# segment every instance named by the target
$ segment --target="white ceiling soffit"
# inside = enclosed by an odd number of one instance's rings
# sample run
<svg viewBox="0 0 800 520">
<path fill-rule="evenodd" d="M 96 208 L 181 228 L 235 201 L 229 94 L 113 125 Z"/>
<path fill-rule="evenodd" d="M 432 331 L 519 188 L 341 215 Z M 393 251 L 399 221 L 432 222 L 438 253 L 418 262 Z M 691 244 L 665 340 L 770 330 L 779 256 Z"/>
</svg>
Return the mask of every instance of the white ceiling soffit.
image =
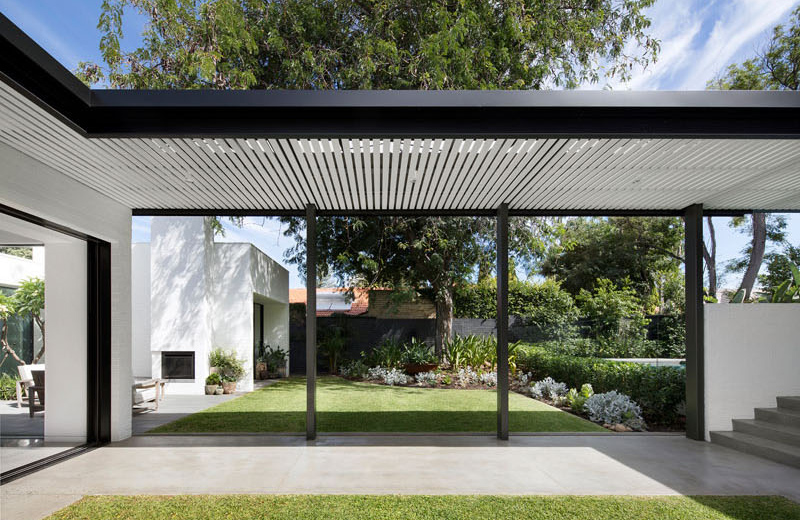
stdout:
<svg viewBox="0 0 800 520">
<path fill-rule="evenodd" d="M 506 201 L 511 211 L 678 210 L 697 202 L 712 210 L 800 210 L 800 140 L 742 139 L 206 139 L 83 138 L 0 81 L 0 141 L 133 209 L 300 211 L 311 202 L 321 211 L 426 210 L 491 210 Z"/>
</svg>

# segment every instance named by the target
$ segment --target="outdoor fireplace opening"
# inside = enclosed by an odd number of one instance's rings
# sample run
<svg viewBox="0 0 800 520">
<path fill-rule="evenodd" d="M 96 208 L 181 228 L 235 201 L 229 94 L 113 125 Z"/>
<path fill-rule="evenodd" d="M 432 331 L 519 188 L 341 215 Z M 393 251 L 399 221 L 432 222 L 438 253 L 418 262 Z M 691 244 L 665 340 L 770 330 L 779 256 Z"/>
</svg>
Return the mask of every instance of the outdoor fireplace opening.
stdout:
<svg viewBox="0 0 800 520">
<path fill-rule="evenodd" d="M 195 353 L 192 351 L 185 351 L 183 352 L 162 352 L 162 378 L 167 379 L 195 379 Z"/>
</svg>

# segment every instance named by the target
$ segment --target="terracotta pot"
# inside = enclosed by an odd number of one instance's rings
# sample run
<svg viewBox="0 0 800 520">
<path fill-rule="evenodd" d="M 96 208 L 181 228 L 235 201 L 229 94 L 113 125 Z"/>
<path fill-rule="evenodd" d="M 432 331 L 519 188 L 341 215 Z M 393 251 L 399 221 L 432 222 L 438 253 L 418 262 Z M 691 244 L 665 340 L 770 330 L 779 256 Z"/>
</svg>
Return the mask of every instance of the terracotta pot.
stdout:
<svg viewBox="0 0 800 520">
<path fill-rule="evenodd" d="M 211 374 L 215 374 L 219 373 L 219 371 L 218 367 L 211 366 L 209 372 Z"/>
<path fill-rule="evenodd" d="M 230 394 L 234 393 L 236 388 L 237 384 L 236 382 L 223 382 L 222 385 L 224 394 Z"/>
<path fill-rule="evenodd" d="M 223 387 L 220 385 L 218 386 L 217 386 L 215 390 L 214 395 L 223 395 L 224 391 Z"/>
<path fill-rule="evenodd" d="M 420 364 L 414 363 L 404 364 L 404 371 L 410 375 L 414 375 L 419 373 L 433 371 L 439 366 L 435 363 L 424 363 Z"/>
<path fill-rule="evenodd" d="M 218 387 L 218 385 L 205 385 L 205 395 L 214 395 Z"/>
<path fill-rule="evenodd" d="M 261 380 L 265 379 L 265 375 L 267 371 L 267 368 L 266 363 L 261 362 L 257 362 L 259 363 L 256 363 L 255 371 L 257 379 Z"/>
</svg>

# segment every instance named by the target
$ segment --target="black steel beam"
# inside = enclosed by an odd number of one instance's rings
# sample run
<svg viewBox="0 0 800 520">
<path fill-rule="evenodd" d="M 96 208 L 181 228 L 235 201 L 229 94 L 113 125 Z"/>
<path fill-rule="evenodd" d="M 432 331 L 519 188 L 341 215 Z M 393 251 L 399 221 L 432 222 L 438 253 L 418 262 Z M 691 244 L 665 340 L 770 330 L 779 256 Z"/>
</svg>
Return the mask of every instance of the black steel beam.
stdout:
<svg viewBox="0 0 800 520">
<path fill-rule="evenodd" d="M 685 288 L 686 310 L 685 315 L 686 327 L 686 437 L 696 440 L 705 440 L 704 379 L 704 358 L 703 243 L 703 208 L 701 204 L 695 204 L 685 209 Z"/>
<path fill-rule="evenodd" d="M 317 251 L 316 228 L 316 208 L 312 203 L 306 206 L 306 284 L 307 288 L 306 307 L 306 377 L 307 395 L 306 418 L 306 436 L 308 440 L 316 439 L 316 401 L 317 355 L 316 335 L 317 331 L 316 308 L 316 273 Z"/>
<path fill-rule="evenodd" d="M 508 220 L 508 205 L 504 203 L 497 209 L 496 230 L 497 235 L 496 239 L 497 255 L 496 263 L 497 293 L 497 314 L 496 318 L 497 330 L 497 437 L 502 440 L 507 440 L 509 436 L 509 371 L 508 348 Z"/>
<path fill-rule="evenodd" d="M 91 90 L 0 12 L 0 79 L 19 92 L 80 133 L 84 133 L 90 108 Z"/>
</svg>

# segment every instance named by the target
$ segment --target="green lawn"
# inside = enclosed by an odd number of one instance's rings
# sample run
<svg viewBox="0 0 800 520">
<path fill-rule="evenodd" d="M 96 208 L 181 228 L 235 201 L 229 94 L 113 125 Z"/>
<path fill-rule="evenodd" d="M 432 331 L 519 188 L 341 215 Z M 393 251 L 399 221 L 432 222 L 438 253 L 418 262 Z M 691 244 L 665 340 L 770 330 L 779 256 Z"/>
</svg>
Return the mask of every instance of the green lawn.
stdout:
<svg viewBox="0 0 800 520">
<path fill-rule="evenodd" d="M 318 430 L 322 432 L 488 432 L 496 430 L 496 392 L 492 390 L 465 390 L 415 387 L 393 387 L 350 381 L 336 377 L 323 377 L 318 380 L 317 399 Z M 306 387 L 304 378 L 290 378 L 246 395 L 153 429 L 152 433 L 221 432 L 305 432 Z M 607 431 L 600 426 L 534 400 L 512 392 L 509 397 L 510 431 L 553 432 L 576 431 Z"/>
<path fill-rule="evenodd" d="M 328 520 L 405 519 L 461 519 L 474 518 L 544 520 L 763 520 L 769 519 L 800 520 L 800 505 L 781 497 L 728 496 L 663 497 L 573 496 L 401 496 L 295 495 L 241 495 L 183 496 L 89 496 L 49 516 L 50 520 L 107 519 L 130 520 L 201 520 L 324 519 Z"/>
</svg>

